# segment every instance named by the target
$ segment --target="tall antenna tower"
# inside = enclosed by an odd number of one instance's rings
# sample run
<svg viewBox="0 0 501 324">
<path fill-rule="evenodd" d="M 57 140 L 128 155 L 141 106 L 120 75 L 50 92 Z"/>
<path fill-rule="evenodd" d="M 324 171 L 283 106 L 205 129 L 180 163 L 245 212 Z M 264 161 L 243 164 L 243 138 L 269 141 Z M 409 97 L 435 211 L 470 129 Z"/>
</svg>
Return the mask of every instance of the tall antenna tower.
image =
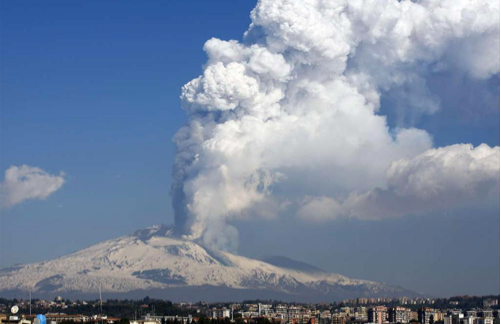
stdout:
<svg viewBox="0 0 501 324">
<path fill-rule="evenodd" d="M 102 304 L 102 300 L 101 285 L 99 288 L 100 304 L 100 312 L 101 324 L 103 323 L 103 319 Z"/>
</svg>

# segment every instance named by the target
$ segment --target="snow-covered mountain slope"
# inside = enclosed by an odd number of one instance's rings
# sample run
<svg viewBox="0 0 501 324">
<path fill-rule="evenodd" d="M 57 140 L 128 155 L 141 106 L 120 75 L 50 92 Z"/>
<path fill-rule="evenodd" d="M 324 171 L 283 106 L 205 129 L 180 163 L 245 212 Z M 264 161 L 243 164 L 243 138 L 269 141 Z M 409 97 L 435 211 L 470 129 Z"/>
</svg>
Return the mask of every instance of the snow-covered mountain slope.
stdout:
<svg viewBox="0 0 501 324">
<path fill-rule="evenodd" d="M 179 239 L 172 236 L 168 227 L 156 226 L 129 235 L 106 241 L 57 259 L 25 265 L 16 266 L 0 270 L 0 295 L 17 295 L 30 290 L 41 296 L 66 295 L 95 295 L 99 288 L 109 296 L 124 297 L 143 297 L 147 295 L 173 299 L 208 300 L 259 298 L 280 298 L 284 300 L 328 300 L 364 296 L 412 296 L 417 294 L 399 287 L 371 281 L 351 279 L 342 275 L 323 272 L 314 272 L 280 267 L 261 261 L 255 260 L 221 251 L 209 250 L 196 243 Z"/>
<path fill-rule="evenodd" d="M 289 258 L 281 256 L 267 256 L 263 258 L 262 257 L 261 261 L 274 265 L 281 268 L 298 270 L 299 271 L 310 273 L 325 273 L 326 271 L 319 268 L 303 262 L 299 261 L 293 260 Z"/>
</svg>

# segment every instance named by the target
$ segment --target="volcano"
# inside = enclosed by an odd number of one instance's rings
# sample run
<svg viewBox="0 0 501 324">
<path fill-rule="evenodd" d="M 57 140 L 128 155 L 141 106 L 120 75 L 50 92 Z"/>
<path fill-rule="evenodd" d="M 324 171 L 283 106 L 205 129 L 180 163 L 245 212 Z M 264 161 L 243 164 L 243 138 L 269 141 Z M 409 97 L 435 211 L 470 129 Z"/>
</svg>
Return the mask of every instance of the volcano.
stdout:
<svg viewBox="0 0 501 324">
<path fill-rule="evenodd" d="M 30 291 L 36 296 L 42 298 L 52 298 L 59 295 L 69 298 L 95 298 L 100 288 L 106 298 L 142 298 L 146 296 L 168 299 L 175 301 L 239 301 L 247 299 L 274 299 L 286 301 L 333 301 L 359 297 L 413 297 L 421 295 L 400 287 L 377 282 L 354 279 L 338 274 L 330 273 L 309 265 L 281 257 L 274 257 L 261 261 L 205 247 L 195 242 L 181 239 L 173 235 L 170 226 L 153 226 L 133 234 L 102 242 L 71 254 L 48 261 L 23 265 L 18 265 L 0 270 L 0 295 L 6 297 L 23 297 Z"/>
</svg>

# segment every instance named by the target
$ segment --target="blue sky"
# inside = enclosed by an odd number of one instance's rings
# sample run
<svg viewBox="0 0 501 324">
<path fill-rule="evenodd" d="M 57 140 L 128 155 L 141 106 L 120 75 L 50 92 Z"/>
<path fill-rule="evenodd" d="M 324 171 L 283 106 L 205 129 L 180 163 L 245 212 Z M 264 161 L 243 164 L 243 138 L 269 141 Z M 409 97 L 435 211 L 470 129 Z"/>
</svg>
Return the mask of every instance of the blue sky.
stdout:
<svg viewBox="0 0 501 324">
<path fill-rule="evenodd" d="M 26 164 L 39 167 L 51 173 L 65 172 L 67 181 L 62 188 L 44 201 L 29 201 L 2 211 L 0 227 L 0 267 L 42 260 L 62 255 L 106 239 L 129 233 L 154 224 L 174 222 L 170 196 L 171 170 L 175 151 L 171 139 L 186 120 L 179 98 L 182 86 L 201 73 L 207 57 L 201 48 L 208 38 L 240 39 L 250 23 L 249 13 L 255 5 L 255 1 L 230 0 L 226 1 L 90 1 L 86 2 L 50 1 L 1 2 L 1 137 L 0 168 L 2 172 L 12 165 Z M 364 279 L 381 280 L 437 295 L 499 293 L 499 211 L 473 210 L 457 216 L 393 219 L 374 224 L 356 220 L 332 222 L 325 226 L 284 226 L 278 221 L 235 224 L 240 230 L 240 253 L 255 257 L 273 252 L 309 262 L 329 270 Z M 464 143 L 499 145 L 499 75 L 485 81 L 469 81 L 460 76 L 435 74 L 428 77 L 431 91 L 441 100 L 442 110 L 433 116 L 423 117 L 413 123 L 431 133 L 437 146 Z M 410 123 L 390 108 L 399 102 L 389 93 L 384 93 L 381 114 L 387 114 L 391 126 Z M 485 260 L 476 267 L 464 263 L 464 256 Z M 472 113 L 471 105 L 483 105 L 482 113 Z M 289 238 L 305 235 L 304 243 L 298 244 Z M 450 279 L 440 279 L 452 264 Z M 363 260 L 373 260 L 374 268 L 367 268 Z M 380 261 L 373 259 L 375 254 L 383 255 Z M 417 262 L 418 268 L 409 267 Z"/>
<path fill-rule="evenodd" d="M 32 1 L 2 4 L 2 69 L 1 170 L 13 165 L 28 164 L 55 173 L 62 171 L 67 172 L 67 182 L 63 189 L 44 202 L 28 202 L 2 213 L 2 237 L 1 266 L 34 260 L 68 252 L 89 244 L 160 222 L 169 223 L 173 221 L 169 192 L 174 149 L 171 138 L 186 120 L 179 99 L 181 86 L 200 73 L 206 58 L 201 46 L 210 37 L 239 38 L 250 22 L 249 13 L 255 3 L 243 1 L 231 1 L 216 3 L 181 1 L 153 1 L 141 4 L 133 1 L 117 3 L 109 1 L 69 3 L 65 1 L 45 3 Z M 21 228 L 25 236 L 42 240 L 45 249 L 30 249 L 14 242 Z"/>
</svg>

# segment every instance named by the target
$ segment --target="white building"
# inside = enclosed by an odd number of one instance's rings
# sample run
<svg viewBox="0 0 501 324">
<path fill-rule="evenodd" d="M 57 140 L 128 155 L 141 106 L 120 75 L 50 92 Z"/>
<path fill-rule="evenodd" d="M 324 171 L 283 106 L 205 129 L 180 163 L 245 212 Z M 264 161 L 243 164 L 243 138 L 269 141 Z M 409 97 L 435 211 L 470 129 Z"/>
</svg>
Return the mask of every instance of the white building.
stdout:
<svg viewBox="0 0 501 324">
<path fill-rule="evenodd" d="M 266 316 L 272 313 L 272 305 L 267 304 L 263 304 L 259 303 L 258 306 L 258 316 Z"/>
<path fill-rule="evenodd" d="M 494 318 L 492 317 L 484 317 L 476 319 L 475 324 L 494 324 Z"/>
<path fill-rule="evenodd" d="M 212 311 L 212 317 L 213 319 L 224 318 L 228 317 L 229 319 L 231 316 L 231 314 L 229 309 L 224 308 L 216 309 L 218 308 L 213 308 Z"/>
</svg>

